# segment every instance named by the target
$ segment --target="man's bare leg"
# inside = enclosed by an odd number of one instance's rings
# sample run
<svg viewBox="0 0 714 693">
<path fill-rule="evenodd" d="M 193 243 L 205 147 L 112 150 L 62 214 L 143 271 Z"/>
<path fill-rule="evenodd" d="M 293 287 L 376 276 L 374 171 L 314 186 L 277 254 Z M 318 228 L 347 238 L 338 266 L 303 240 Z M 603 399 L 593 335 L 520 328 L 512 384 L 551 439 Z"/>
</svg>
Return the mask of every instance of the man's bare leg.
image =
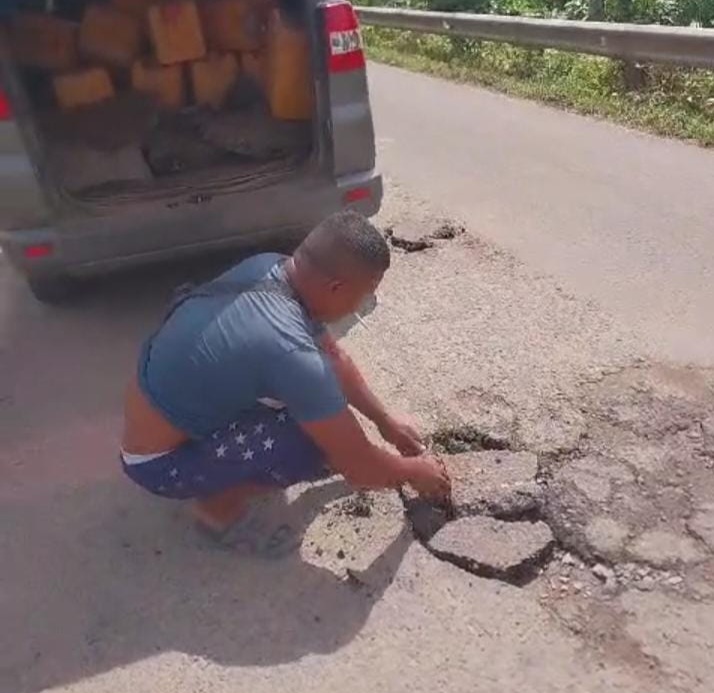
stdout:
<svg viewBox="0 0 714 693">
<path fill-rule="evenodd" d="M 276 491 L 275 487 L 255 485 L 240 485 L 226 490 L 208 498 L 195 501 L 191 509 L 193 515 L 199 522 L 215 532 L 222 532 L 226 530 L 247 513 L 251 499 Z"/>
</svg>

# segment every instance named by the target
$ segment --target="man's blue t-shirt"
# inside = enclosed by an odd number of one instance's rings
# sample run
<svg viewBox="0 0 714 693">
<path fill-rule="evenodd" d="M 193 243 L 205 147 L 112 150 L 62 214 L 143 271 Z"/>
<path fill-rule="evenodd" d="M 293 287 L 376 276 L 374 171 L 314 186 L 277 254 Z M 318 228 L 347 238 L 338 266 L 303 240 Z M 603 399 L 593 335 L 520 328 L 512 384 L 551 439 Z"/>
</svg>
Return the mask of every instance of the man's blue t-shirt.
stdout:
<svg viewBox="0 0 714 693">
<path fill-rule="evenodd" d="M 315 421 L 336 415 L 346 407 L 345 399 L 331 364 L 316 342 L 324 331 L 324 325 L 313 321 L 299 302 L 277 293 L 237 292 L 235 296 L 225 292 L 219 295 L 190 297 L 175 310 L 156 334 L 145 344 L 139 364 L 139 385 L 148 399 L 172 424 L 193 438 L 201 438 L 229 425 L 245 411 L 255 407 L 260 398 L 270 398 L 284 403 L 292 417 L 301 422 Z M 221 276 L 218 281 L 236 282 L 247 287 L 266 279 L 287 282 L 280 262 L 285 256 L 270 253 L 255 256 L 242 262 Z"/>
</svg>

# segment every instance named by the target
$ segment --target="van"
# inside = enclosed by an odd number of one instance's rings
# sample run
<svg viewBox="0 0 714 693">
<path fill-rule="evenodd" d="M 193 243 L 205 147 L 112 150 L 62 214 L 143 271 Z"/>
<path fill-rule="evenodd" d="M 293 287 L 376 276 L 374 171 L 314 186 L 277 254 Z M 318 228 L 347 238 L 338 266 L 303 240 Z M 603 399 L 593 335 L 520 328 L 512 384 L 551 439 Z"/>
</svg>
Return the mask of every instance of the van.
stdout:
<svg viewBox="0 0 714 693">
<path fill-rule="evenodd" d="M 100 90 L 110 83 L 115 97 L 64 111 L 57 103 L 71 103 L 79 92 L 60 92 L 69 73 L 67 65 L 48 70 L 42 62 L 58 45 L 39 46 L 40 57 L 27 55 L 30 44 L 24 37 L 20 46 L 13 34 L 31 12 L 33 21 L 49 18 L 82 32 L 89 11 L 99 0 L 57 0 L 44 2 L 14 0 L 14 9 L 4 18 L 0 46 L 0 245 L 12 265 L 25 276 L 36 299 L 46 302 L 60 301 L 79 277 L 231 246 L 300 236 L 333 211 L 350 208 L 370 217 L 380 209 L 383 181 L 375 169 L 375 142 L 365 63 L 357 16 L 351 4 L 343 0 L 223 0 L 219 1 L 264 3 L 275 21 L 291 33 L 281 50 L 291 50 L 290 36 L 303 35 L 307 47 L 306 68 L 309 72 L 309 115 L 301 121 L 271 118 L 268 104 L 268 143 L 299 138 L 301 146 L 275 151 L 248 144 L 249 152 L 231 145 L 214 156 L 215 144 L 189 142 L 189 156 L 179 151 L 186 143 L 186 134 L 220 133 L 246 145 L 240 118 L 254 118 L 238 106 L 230 113 L 196 104 L 199 85 L 188 86 L 185 105 L 171 113 L 152 111 L 154 104 L 141 103 L 150 114 L 144 119 L 136 100 L 121 104 L 120 94 L 133 94 L 130 70 L 89 66 L 86 55 L 78 57 L 84 81 L 99 77 Z M 131 140 L 134 119 L 142 142 L 98 147 L 92 139 L 121 139 L 126 129 Z M 239 71 L 244 77 L 257 54 L 238 56 Z M 190 82 L 193 68 L 190 60 L 176 67 L 181 79 Z M 277 69 L 295 69 L 295 58 L 277 56 Z M 191 0 L 169 0 L 158 7 L 197 4 Z M 263 90 L 271 90 L 270 75 L 264 75 Z M 219 74 L 217 68 L 206 71 L 210 79 Z M 97 54 L 108 52 L 100 40 Z M 153 69 L 169 68 L 152 61 Z M 153 44 L 147 35 L 145 51 Z"/>
</svg>

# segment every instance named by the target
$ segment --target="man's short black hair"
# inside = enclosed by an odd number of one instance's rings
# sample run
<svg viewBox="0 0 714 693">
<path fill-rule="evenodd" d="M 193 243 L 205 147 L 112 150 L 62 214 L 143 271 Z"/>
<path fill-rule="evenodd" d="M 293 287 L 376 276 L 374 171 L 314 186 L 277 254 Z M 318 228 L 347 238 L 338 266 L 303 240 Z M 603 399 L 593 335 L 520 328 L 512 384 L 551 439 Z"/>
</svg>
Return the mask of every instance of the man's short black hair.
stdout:
<svg viewBox="0 0 714 693">
<path fill-rule="evenodd" d="M 350 269 L 360 269 L 376 275 L 384 273 L 390 266 L 390 249 L 384 235 L 364 216 L 354 211 L 348 210 L 331 215 L 315 227 L 298 249 L 298 254 L 304 254 L 310 261 L 321 269 L 342 272 Z"/>
</svg>

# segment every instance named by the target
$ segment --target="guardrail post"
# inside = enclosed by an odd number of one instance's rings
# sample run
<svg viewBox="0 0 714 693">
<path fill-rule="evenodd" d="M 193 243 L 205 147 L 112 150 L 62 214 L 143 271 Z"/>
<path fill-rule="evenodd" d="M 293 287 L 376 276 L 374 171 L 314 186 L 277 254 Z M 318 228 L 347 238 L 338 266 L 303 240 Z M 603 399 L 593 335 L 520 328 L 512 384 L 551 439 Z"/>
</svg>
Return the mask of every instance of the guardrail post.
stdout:
<svg viewBox="0 0 714 693">
<path fill-rule="evenodd" d="M 588 12 L 587 19 L 593 21 L 601 21 L 605 19 L 605 6 L 604 0 L 589 0 L 588 7 Z"/>
<path fill-rule="evenodd" d="M 623 82 L 626 89 L 632 91 L 638 91 L 644 89 L 647 83 L 647 75 L 645 67 L 640 63 L 625 59 L 622 63 L 622 72 Z"/>
</svg>

